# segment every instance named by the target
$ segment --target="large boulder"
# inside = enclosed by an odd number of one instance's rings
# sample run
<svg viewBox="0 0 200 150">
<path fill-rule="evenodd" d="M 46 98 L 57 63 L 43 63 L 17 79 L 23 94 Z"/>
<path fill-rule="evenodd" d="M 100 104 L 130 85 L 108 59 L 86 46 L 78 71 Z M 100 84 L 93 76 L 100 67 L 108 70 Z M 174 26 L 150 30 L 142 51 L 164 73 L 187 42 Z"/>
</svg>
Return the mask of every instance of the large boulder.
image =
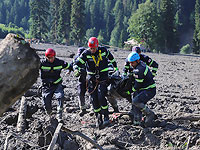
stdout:
<svg viewBox="0 0 200 150">
<path fill-rule="evenodd" d="M 39 74 L 39 70 L 40 60 L 38 55 L 37 55 L 35 50 L 31 48 L 29 44 L 25 42 L 26 41 L 22 38 L 21 38 L 14 34 L 8 34 L 5 39 L 3 39 L 0 43 L 0 117 L 3 113 L 28 90 L 33 84 L 36 81 Z"/>
</svg>

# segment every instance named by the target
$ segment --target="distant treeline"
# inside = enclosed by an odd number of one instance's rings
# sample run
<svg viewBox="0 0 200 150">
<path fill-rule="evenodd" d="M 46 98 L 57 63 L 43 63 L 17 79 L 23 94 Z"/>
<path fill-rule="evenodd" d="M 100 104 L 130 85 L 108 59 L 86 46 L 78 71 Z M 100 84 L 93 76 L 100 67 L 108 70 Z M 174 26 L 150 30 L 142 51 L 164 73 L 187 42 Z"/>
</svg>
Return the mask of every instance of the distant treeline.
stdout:
<svg viewBox="0 0 200 150">
<path fill-rule="evenodd" d="M 20 34 L 29 38 L 34 38 L 49 42 L 72 44 L 80 46 L 86 44 L 89 37 L 94 36 L 98 37 L 100 43 L 120 47 L 124 47 L 124 42 L 132 38 L 152 51 L 168 53 L 173 52 L 179 52 L 181 47 L 179 39 L 183 32 L 188 32 L 188 29 L 196 28 L 195 34 L 193 40 L 193 50 L 195 53 L 199 53 L 198 48 L 199 50 L 198 44 L 200 37 L 196 36 L 199 32 L 198 15 L 194 13 L 199 11 L 198 0 L 114 0 L 116 1 L 108 0 L 0 0 L 0 23 L 5 25 L 0 25 L 0 38 L 4 38 L 8 32 L 15 32 Z"/>
</svg>

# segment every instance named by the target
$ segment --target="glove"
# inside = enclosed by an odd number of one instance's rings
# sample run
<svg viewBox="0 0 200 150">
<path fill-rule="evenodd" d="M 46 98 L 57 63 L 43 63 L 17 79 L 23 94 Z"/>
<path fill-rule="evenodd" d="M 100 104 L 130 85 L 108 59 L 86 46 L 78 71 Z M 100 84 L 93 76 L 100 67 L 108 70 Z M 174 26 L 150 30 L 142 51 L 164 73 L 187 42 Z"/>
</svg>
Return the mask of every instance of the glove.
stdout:
<svg viewBox="0 0 200 150">
<path fill-rule="evenodd" d="M 117 76 L 119 76 L 120 72 L 119 74 L 119 70 L 117 70 L 117 72 L 116 70 L 114 74 Z"/>
<path fill-rule="evenodd" d="M 120 74 L 119 69 L 117 67 L 113 69 L 115 70 L 114 74 L 117 76 L 121 75 Z"/>
<path fill-rule="evenodd" d="M 130 91 L 126 91 L 127 96 L 128 95 L 131 95 Z"/>
<path fill-rule="evenodd" d="M 77 70 L 74 70 L 74 75 L 75 77 L 79 77 L 80 75 L 80 74 L 79 70 L 75 69 Z"/>
<path fill-rule="evenodd" d="M 124 92 L 126 91 L 118 91 L 118 94 L 124 98 L 130 97 L 131 96 L 131 92 L 129 91 Z"/>
</svg>

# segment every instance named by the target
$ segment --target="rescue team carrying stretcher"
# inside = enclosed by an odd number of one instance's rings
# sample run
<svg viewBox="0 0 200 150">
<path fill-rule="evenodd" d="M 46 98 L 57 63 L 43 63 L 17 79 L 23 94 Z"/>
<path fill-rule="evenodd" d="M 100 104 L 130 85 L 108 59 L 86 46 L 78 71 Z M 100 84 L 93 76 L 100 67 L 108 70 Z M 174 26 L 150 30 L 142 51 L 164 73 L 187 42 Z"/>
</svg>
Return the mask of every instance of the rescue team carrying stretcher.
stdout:
<svg viewBox="0 0 200 150">
<path fill-rule="evenodd" d="M 158 67 L 157 63 L 149 57 L 141 53 L 141 48 L 136 46 L 132 48 L 132 52 L 130 53 L 125 61 L 125 65 L 123 71 L 123 75 L 120 76 L 117 64 L 111 52 L 104 47 L 99 46 L 98 39 L 95 37 L 91 37 L 88 41 L 88 49 L 83 47 L 79 48 L 76 58 L 70 64 L 57 58 L 55 50 L 48 48 L 45 52 L 45 59 L 41 61 L 41 67 L 40 65 L 42 84 L 42 96 L 45 110 L 47 114 L 51 116 L 52 112 L 52 100 L 53 94 L 58 101 L 57 112 L 57 119 L 60 123 L 62 119 L 62 115 L 64 95 L 64 88 L 62 84 L 62 79 L 60 75 L 62 69 L 68 69 L 69 72 L 73 71 L 75 77 L 79 77 L 78 91 L 80 110 L 79 116 L 82 116 L 87 113 L 85 101 L 86 89 L 90 95 L 90 98 L 96 118 L 96 127 L 100 129 L 109 125 L 110 123 L 107 98 L 115 112 L 119 112 L 115 93 L 118 93 L 119 98 L 120 96 L 125 98 L 132 104 L 132 108 L 129 113 L 133 124 L 138 125 L 151 126 L 155 118 L 154 112 L 147 107 L 146 103 L 156 95 L 156 87 L 154 79 L 153 79 L 156 74 Z"/>
</svg>

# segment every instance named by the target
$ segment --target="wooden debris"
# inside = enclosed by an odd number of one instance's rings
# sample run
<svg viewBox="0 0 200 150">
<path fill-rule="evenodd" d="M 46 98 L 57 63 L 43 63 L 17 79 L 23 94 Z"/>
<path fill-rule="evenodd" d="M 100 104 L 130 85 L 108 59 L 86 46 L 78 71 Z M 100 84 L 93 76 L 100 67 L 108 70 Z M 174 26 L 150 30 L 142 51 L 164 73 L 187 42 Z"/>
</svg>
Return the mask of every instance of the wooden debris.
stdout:
<svg viewBox="0 0 200 150">
<path fill-rule="evenodd" d="M 56 129 L 51 142 L 47 150 L 53 150 L 53 149 L 55 145 L 59 134 L 62 126 L 63 126 L 63 123 L 59 123 Z"/>
<path fill-rule="evenodd" d="M 102 150 L 104 149 L 98 144 L 90 138 L 85 135 L 82 133 L 78 131 L 73 131 L 67 128 L 66 129 L 63 125 L 62 130 L 64 131 L 71 134 L 80 136 L 81 137 L 95 146 L 97 149 Z"/>
<path fill-rule="evenodd" d="M 64 123 L 59 123 L 56 129 L 51 142 L 47 150 L 53 150 L 54 147 L 56 143 L 58 136 L 60 132 L 60 130 L 61 130 L 70 134 L 77 135 L 83 138 L 87 141 L 94 145 L 97 149 L 102 150 L 103 150 L 103 148 L 90 138 L 85 135 L 79 131 L 73 131 L 69 129 L 64 127 L 63 124 Z"/>
<path fill-rule="evenodd" d="M 4 150 L 8 150 L 8 141 L 11 136 L 11 134 L 9 132 L 6 137 L 6 139 L 4 145 Z"/>
<path fill-rule="evenodd" d="M 181 113 L 176 116 L 166 118 L 166 120 L 185 120 L 192 121 L 196 121 L 200 120 L 200 114 L 186 113 Z"/>
<path fill-rule="evenodd" d="M 24 133 L 25 129 L 26 119 L 27 103 L 25 96 L 22 96 L 21 101 L 21 105 L 20 106 L 18 118 L 17 127 L 17 131 L 23 133 Z"/>
</svg>

